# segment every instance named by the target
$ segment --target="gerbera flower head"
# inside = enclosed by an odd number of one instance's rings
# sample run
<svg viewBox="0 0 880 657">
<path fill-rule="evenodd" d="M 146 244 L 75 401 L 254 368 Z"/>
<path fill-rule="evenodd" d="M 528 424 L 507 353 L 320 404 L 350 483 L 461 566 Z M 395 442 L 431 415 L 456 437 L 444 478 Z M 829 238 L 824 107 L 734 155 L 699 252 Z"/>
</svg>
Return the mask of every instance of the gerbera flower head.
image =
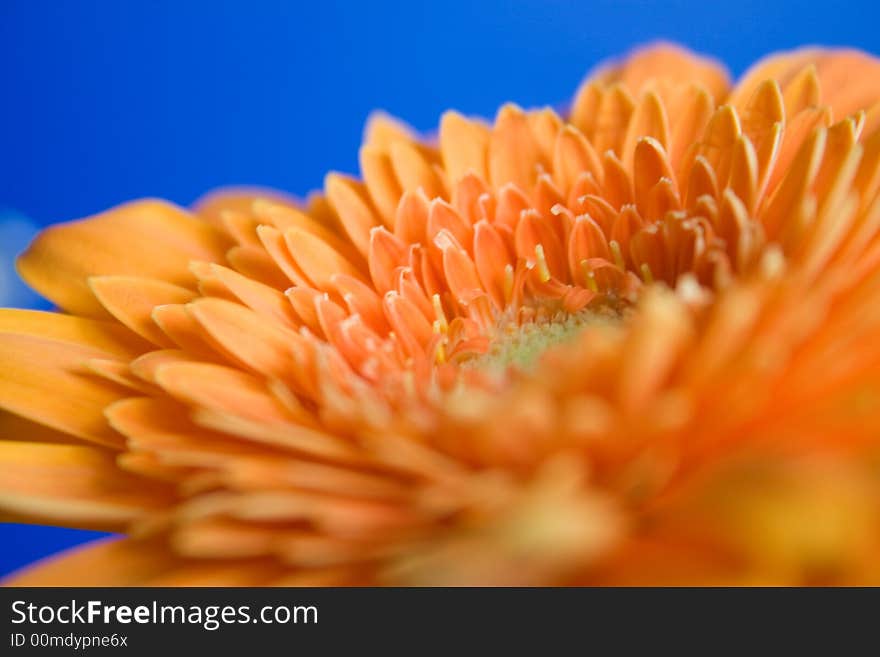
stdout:
<svg viewBox="0 0 880 657">
<path fill-rule="evenodd" d="M 0 443 L 0 506 L 9 518 L 122 531 L 128 536 L 90 546 L 22 573 L 12 583 L 159 584 L 427 584 L 880 583 L 880 312 L 880 62 L 859 52 L 810 49 L 774 56 L 755 65 L 732 90 L 721 66 L 674 46 L 658 44 L 589 76 L 566 112 L 504 105 L 490 123 L 447 112 L 432 140 L 383 115 L 370 120 L 360 155 L 361 179 L 330 173 L 322 191 L 300 204 L 281 195 L 230 191 L 211 194 L 189 210 L 149 199 L 45 230 L 18 261 L 22 278 L 60 308 L 57 313 L 4 309 L 0 315 L 0 401 L 4 442 Z"/>
</svg>

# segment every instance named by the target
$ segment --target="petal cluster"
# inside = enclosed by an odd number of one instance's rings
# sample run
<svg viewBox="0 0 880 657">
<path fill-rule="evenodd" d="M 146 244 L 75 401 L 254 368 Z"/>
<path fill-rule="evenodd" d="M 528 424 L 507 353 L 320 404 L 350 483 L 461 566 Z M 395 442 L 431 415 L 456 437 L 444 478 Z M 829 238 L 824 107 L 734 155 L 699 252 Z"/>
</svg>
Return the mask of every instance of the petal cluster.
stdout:
<svg viewBox="0 0 880 657">
<path fill-rule="evenodd" d="M 674 46 L 659 45 L 603 68 L 583 82 L 567 112 L 504 105 L 491 123 L 447 112 L 433 141 L 382 115 L 371 119 L 360 154 L 361 178 L 328 174 L 323 190 L 300 204 L 281 195 L 228 191 L 207 196 L 190 211 L 157 200 L 138 201 L 42 232 L 18 263 L 24 280 L 58 306 L 59 312 L 0 310 L 0 508 L 7 518 L 124 531 L 128 536 L 82 550 L 18 575 L 16 583 L 157 584 L 787 584 L 880 583 L 880 346 L 875 338 L 880 325 L 880 61 L 855 51 L 803 50 L 767 58 L 731 89 L 723 68 Z"/>
</svg>

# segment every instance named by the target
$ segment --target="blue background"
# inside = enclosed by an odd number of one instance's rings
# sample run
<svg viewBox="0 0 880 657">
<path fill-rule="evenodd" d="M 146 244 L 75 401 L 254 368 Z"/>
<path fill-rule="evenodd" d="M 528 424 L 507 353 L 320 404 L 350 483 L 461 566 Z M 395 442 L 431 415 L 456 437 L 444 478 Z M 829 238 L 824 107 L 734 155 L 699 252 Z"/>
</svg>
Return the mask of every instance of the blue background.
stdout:
<svg viewBox="0 0 880 657">
<path fill-rule="evenodd" d="M 805 44 L 850 45 L 876 53 L 880 50 L 877 2 L 707 2 L 451 0 L 434 3 L 371 1 L 259 2 L 0 0 L 0 305 L 39 306 L 42 302 L 15 282 L 10 263 L 38 226 L 88 215 L 133 197 L 160 196 L 185 205 L 210 188 L 231 184 L 260 184 L 302 194 L 320 185 L 327 169 L 355 172 L 362 125 L 370 110 L 383 108 L 423 130 L 432 129 L 445 108 L 488 116 L 506 99 L 528 106 L 566 102 L 585 73 L 600 60 L 652 39 L 672 39 L 723 60 L 736 75 L 764 53 Z M 95 535 L 90 532 L 0 524 L 0 574 Z"/>
</svg>

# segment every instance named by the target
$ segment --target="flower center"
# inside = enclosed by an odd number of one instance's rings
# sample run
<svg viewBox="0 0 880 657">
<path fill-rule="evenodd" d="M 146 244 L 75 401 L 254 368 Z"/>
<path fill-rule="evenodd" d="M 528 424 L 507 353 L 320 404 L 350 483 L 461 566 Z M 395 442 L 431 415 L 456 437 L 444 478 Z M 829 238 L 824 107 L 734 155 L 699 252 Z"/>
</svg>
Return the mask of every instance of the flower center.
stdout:
<svg viewBox="0 0 880 657">
<path fill-rule="evenodd" d="M 475 356 L 462 363 L 462 367 L 476 369 L 492 374 L 502 374 L 510 367 L 526 370 L 531 370 L 547 350 L 570 341 L 576 337 L 584 330 L 590 327 L 613 326 L 621 320 L 625 311 L 612 305 L 602 305 L 596 308 L 585 309 L 573 314 L 566 313 L 561 311 L 551 316 L 541 317 L 529 321 L 519 322 L 507 319 L 500 321 L 490 336 L 491 342 L 487 352 Z"/>
</svg>

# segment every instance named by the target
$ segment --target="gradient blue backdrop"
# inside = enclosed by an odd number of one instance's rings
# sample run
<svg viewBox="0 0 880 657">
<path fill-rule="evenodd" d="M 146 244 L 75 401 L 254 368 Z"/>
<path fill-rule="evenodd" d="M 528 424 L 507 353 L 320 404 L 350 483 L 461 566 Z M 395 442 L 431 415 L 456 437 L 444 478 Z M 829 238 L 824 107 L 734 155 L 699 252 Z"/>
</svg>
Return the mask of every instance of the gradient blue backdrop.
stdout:
<svg viewBox="0 0 880 657">
<path fill-rule="evenodd" d="M 567 100 L 584 74 L 599 60 L 656 38 L 672 39 L 724 60 L 735 75 L 768 51 L 810 43 L 856 46 L 875 53 L 880 49 L 878 2 L 667 1 L 453 0 L 427 4 L 413 2 L 261 1 L 247 2 L 0 0 L 0 305 L 38 306 L 41 302 L 14 282 L 10 263 L 37 226 L 87 215 L 134 197 L 161 196 L 186 205 L 207 189 L 228 184 L 262 184 L 301 194 L 320 185 L 327 169 L 355 172 L 362 124 L 371 109 L 384 108 L 420 129 L 432 129 L 444 108 L 491 116 L 499 104 L 510 99 L 524 105 L 553 104 Z M 0 574 L 91 537 L 92 532 L 0 524 Z"/>
</svg>

